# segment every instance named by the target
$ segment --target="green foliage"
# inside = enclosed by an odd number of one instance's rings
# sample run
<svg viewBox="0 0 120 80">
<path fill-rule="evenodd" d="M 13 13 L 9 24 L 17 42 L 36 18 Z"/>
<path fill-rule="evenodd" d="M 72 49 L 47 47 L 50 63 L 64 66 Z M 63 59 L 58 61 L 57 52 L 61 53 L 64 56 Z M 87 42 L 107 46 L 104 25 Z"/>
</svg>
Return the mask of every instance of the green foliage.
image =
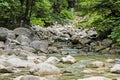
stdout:
<svg viewBox="0 0 120 80">
<path fill-rule="evenodd" d="M 89 15 L 89 18 L 86 20 L 84 20 L 77 25 L 77 26 L 92 27 L 96 27 L 96 28 L 102 37 L 105 38 L 108 36 L 115 41 L 119 42 L 120 44 L 120 28 L 119 30 L 120 26 L 120 8 L 119 10 L 120 5 L 120 1 L 118 0 L 80 0 L 78 1 L 77 10 L 78 10 L 82 11 L 79 13 L 83 16 L 84 15 L 86 15 L 84 16 Z"/>
<path fill-rule="evenodd" d="M 73 15 L 74 14 L 70 14 L 72 13 L 67 10 L 69 10 L 68 7 L 68 1 L 66 0 L 1 0 L 0 3 L 0 26 L 4 26 L 10 29 L 15 29 L 13 28 L 18 27 L 22 24 L 20 23 L 23 22 L 22 26 L 25 26 L 25 24 L 30 25 L 30 24 L 32 25 L 36 24 L 37 25 L 44 26 L 48 26 L 52 24 L 57 21 L 59 23 L 64 24 L 62 23 L 66 23 L 70 20 L 74 18 Z"/>
<path fill-rule="evenodd" d="M 67 20 L 68 19 L 69 20 L 73 20 L 75 18 L 74 13 L 73 15 L 70 11 L 66 10 L 62 10 L 60 13 L 60 17 Z"/>
<path fill-rule="evenodd" d="M 35 18 L 35 17 L 31 19 L 32 26 L 33 25 L 39 25 L 43 27 L 45 26 L 45 23 L 40 19 L 42 18 Z"/>
</svg>

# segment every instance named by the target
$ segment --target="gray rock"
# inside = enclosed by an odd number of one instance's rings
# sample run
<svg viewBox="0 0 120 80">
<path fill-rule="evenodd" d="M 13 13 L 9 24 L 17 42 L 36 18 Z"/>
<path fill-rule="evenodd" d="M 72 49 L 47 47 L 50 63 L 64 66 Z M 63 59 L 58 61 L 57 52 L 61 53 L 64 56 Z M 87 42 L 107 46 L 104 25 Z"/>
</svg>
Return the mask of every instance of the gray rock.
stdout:
<svg viewBox="0 0 120 80">
<path fill-rule="evenodd" d="M 77 80 L 110 80 L 110 79 L 103 77 L 99 76 L 95 76 L 93 77 L 86 78 L 80 79 Z"/>
<path fill-rule="evenodd" d="M 23 35 L 20 35 L 15 39 L 21 43 L 24 42 L 30 43 L 31 41 L 27 36 Z"/>
<path fill-rule="evenodd" d="M 8 39 L 15 39 L 15 37 L 16 37 L 14 32 L 12 31 L 8 31 L 7 38 Z"/>
<path fill-rule="evenodd" d="M 0 27 L 0 41 L 5 41 L 8 34 L 7 31 L 8 33 L 8 29 Z"/>
<path fill-rule="evenodd" d="M 0 65 L 0 73 L 12 73 L 12 71 L 11 71 L 6 67 L 2 65 Z"/>
<path fill-rule="evenodd" d="M 60 60 L 64 63 L 68 63 L 72 64 L 76 62 L 76 59 L 70 55 L 69 55 L 65 57 L 60 58 L 62 59 Z"/>
<path fill-rule="evenodd" d="M 30 69 L 30 73 L 36 75 L 40 76 L 43 75 L 56 75 L 61 73 L 60 69 L 53 65 L 46 63 L 40 63 L 34 66 L 34 67 Z"/>
<path fill-rule="evenodd" d="M 17 28 L 13 30 L 16 35 L 23 35 L 29 37 L 30 37 L 32 33 L 31 30 L 30 30 L 26 28 L 20 27 L 18 28 Z"/>
<path fill-rule="evenodd" d="M 4 42 L 1 42 L 0 40 L 0 48 L 3 48 L 1 49 L 5 48 L 5 46 Z"/>
<path fill-rule="evenodd" d="M 54 57 L 50 57 L 44 62 L 51 64 L 58 64 L 60 60 L 58 58 Z"/>
<path fill-rule="evenodd" d="M 90 63 L 86 66 L 88 67 L 97 68 L 104 67 L 106 65 L 101 61 L 94 61 Z"/>
<path fill-rule="evenodd" d="M 116 73 L 120 74 L 120 64 L 116 64 L 109 70 L 111 71 L 109 72 Z"/>
<path fill-rule="evenodd" d="M 36 76 L 30 75 L 23 75 L 25 76 L 20 76 L 14 79 L 15 80 L 48 80 L 48 79 Z"/>
<path fill-rule="evenodd" d="M 34 53 L 35 52 L 37 51 L 33 48 L 25 45 L 23 46 L 21 46 L 23 50 Z"/>
<path fill-rule="evenodd" d="M 19 58 L 15 57 L 10 57 L 12 58 L 8 58 L 7 61 L 7 62 L 11 64 L 11 66 L 18 67 L 18 68 L 23 67 L 24 67 L 24 68 L 28 66 L 28 64 L 26 60 L 23 60 Z"/>
<path fill-rule="evenodd" d="M 47 53 L 48 51 L 48 43 L 43 41 L 36 41 L 38 40 L 31 42 L 31 44 L 30 45 L 35 49 L 39 51 L 41 51 Z"/>
<path fill-rule="evenodd" d="M 109 46 L 112 44 L 112 40 L 104 39 L 101 43 L 101 45 L 108 47 Z"/>
</svg>

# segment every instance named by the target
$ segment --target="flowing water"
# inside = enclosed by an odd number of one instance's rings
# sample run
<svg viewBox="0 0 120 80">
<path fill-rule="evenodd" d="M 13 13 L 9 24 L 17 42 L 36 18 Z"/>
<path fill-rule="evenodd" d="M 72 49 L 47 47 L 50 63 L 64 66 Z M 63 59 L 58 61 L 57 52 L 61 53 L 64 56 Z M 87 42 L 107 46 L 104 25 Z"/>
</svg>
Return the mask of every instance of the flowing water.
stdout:
<svg viewBox="0 0 120 80">
<path fill-rule="evenodd" d="M 106 60 L 109 59 L 120 59 L 120 56 L 112 56 L 114 55 L 110 56 L 98 56 L 100 55 L 94 56 L 84 56 L 74 55 L 74 56 L 77 61 L 77 62 L 73 64 L 62 63 L 55 65 L 60 68 L 63 73 L 60 78 L 60 80 L 76 80 L 80 78 L 88 77 L 93 76 L 103 76 L 114 79 L 115 78 L 120 76 L 120 74 L 111 73 L 109 72 L 109 68 L 104 68 L 106 67 L 102 68 L 87 68 L 86 66 L 89 62 L 94 61 L 102 61 L 104 62 L 106 66 L 110 66 L 114 64 L 115 63 L 106 63 Z M 16 73 L 1 73 L 0 76 L 0 80 L 12 80 L 16 77 L 21 76 L 19 75 L 31 74 L 27 71 L 22 71 L 24 72 Z M 97 70 L 101 72 L 99 73 L 95 72 L 90 74 L 84 74 L 82 71 L 86 69 Z M 56 56 L 56 57 L 60 58 L 63 56 L 57 55 Z M 53 55 L 48 55 L 51 56 L 55 56 L 55 54 L 51 54 Z"/>
</svg>

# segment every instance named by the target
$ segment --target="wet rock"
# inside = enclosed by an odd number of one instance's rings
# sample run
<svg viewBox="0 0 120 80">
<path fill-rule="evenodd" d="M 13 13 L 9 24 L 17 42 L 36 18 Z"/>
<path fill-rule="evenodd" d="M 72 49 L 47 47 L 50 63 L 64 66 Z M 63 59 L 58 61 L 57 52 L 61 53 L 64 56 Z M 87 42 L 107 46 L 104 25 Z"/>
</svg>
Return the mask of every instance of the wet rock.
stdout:
<svg viewBox="0 0 120 80">
<path fill-rule="evenodd" d="M 103 62 L 99 61 L 94 61 L 92 62 L 87 65 L 87 67 L 96 68 L 104 67 L 105 65 Z"/>
<path fill-rule="evenodd" d="M 25 76 L 20 76 L 14 79 L 15 80 L 48 80 L 48 79 L 36 76 L 30 75 L 23 75 Z"/>
<path fill-rule="evenodd" d="M 47 53 L 48 51 L 48 43 L 43 41 L 39 41 L 35 40 L 36 41 L 32 41 L 30 45 L 35 49 L 39 51 L 41 51 Z"/>
<path fill-rule="evenodd" d="M 120 74 L 120 64 L 116 64 L 109 70 L 111 71 L 109 72 L 116 73 Z"/>
<path fill-rule="evenodd" d="M 76 62 L 76 59 L 70 55 L 69 55 L 65 57 L 60 58 L 62 59 L 60 60 L 64 63 L 68 63 L 72 64 Z"/>
<path fill-rule="evenodd" d="M 30 73 L 36 75 L 40 76 L 43 75 L 56 75 L 61 73 L 60 69 L 53 65 L 46 63 L 40 63 L 38 64 L 32 68 L 30 69 Z"/>
<path fill-rule="evenodd" d="M 28 37 L 30 37 L 32 33 L 29 29 L 21 27 L 17 28 L 13 30 L 16 35 L 24 35 Z"/>
<path fill-rule="evenodd" d="M 58 58 L 54 57 L 50 57 L 44 62 L 51 64 L 56 64 L 60 62 L 60 60 Z"/>
<path fill-rule="evenodd" d="M 92 77 L 80 79 L 77 80 L 111 80 L 109 79 L 104 77 L 98 76 L 94 76 L 96 77 Z"/>
</svg>

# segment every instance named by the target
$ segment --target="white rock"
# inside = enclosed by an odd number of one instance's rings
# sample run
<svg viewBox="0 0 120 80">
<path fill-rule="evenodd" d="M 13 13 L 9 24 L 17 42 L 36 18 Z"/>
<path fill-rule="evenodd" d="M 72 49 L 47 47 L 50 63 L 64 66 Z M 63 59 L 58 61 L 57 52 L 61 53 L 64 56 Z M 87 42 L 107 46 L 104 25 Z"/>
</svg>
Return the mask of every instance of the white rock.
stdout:
<svg viewBox="0 0 120 80">
<path fill-rule="evenodd" d="M 68 57 L 62 57 L 61 61 L 64 63 L 75 63 L 76 61 L 76 59 L 70 55 L 66 56 Z"/>
<path fill-rule="evenodd" d="M 60 60 L 58 58 L 54 57 L 50 57 L 44 62 L 51 64 L 55 64 L 59 63 Z"/>
<path fill-rule="evenodd" d="M 107 59 L 106 62 L 110 63 L 114 63 L 116 61 L 112 59 Z"/>
<path fill-rule="evenodd" d="M 110 72 L 116 73 L 120 74 L 120 64 L 115 64 L 110 70 Z"/>
<path fill-rule="evenodd" d="M 32 66 L 34 67 L 30 69 L 30 71 L 32 74 L 40 76 L 41 75 L 56 75 L 61 73 L 60 69 L 53 65 L 46 63 L 40 63 L 35 66 Z"/>
<path fill-rule="evenodd" d="M 97 68 L 104 67 L 105 64 L 103 62 L 99 61 L 93 61 L 95 62 L 91 62 L 88 66 L 89 67 Z"/>
<path fill-rule="evenodd" d="M 13 66 L 16 67 L 27 67 L 28 65 L 27 61 L 25 60 L 19 59 L 21 58 L 14 57 L 12 58 L 10 58 L 6 61 L 9 63 Z"/>
<path fill-rule="evenodd" d="M 100 73 L 98 71 L 89 69 L 84 70 L 82 72 L 86 74 L 91 74 Z"/>
<path fill-rule="evenodd" d="M 94 76 L 96 77 L 92 77 L 80 79 L 77 80 L 111 80 L 109 79 L 104 77 L 98 76 Z"/>
<path fill-rule="evenodd" d="M 20 76 L 14 79 L 15 80 L 48 80 L 48 79 L 36 76 L 30 75 L 26 75 L 24 76 Z"/>
</svg>

